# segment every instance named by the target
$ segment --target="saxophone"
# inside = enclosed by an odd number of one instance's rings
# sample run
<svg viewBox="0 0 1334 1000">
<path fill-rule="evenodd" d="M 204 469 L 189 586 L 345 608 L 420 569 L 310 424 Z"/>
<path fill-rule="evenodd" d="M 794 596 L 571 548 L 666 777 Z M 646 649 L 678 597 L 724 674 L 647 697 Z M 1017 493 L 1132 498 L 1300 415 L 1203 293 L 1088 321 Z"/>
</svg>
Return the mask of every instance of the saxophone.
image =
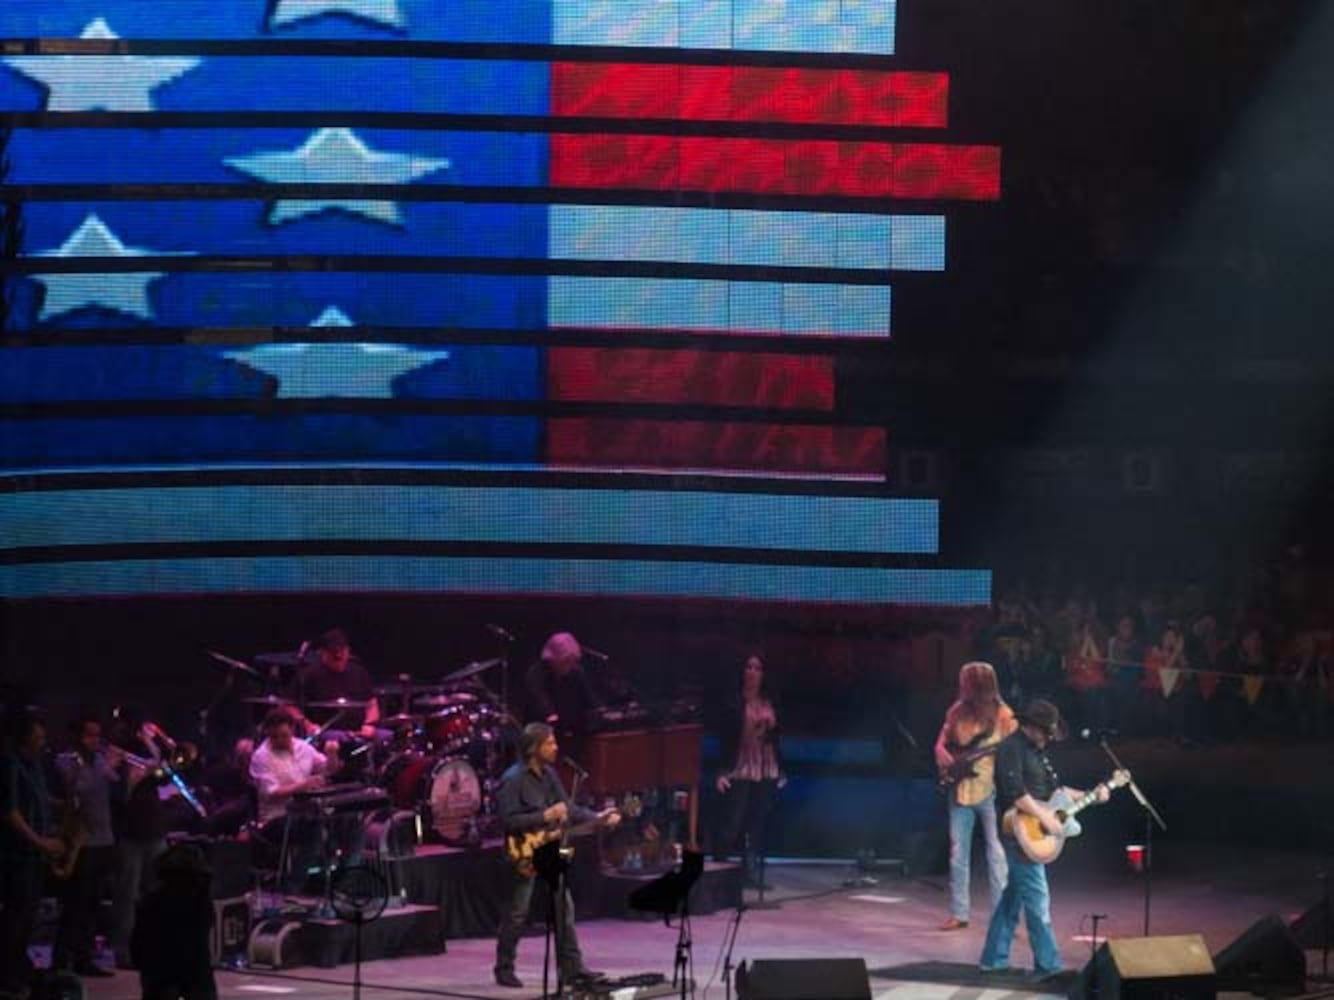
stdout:
<svg viewBox="0 0 1334 1000">
<path fill-rule="evenodd" d="M 64 852 L 49 861 L 50 872 L 56 879 L 65 879 L 72 875 L 77 865 L 80 853 L 88 834 L 87 826 L 82 814 L 81 802 L 72 789 L 63 804 L 60 827 L 57 836 L 64 846 Z M 76 756 L 80 767 L 83 766 L 82 758 Z"/>
</svg>

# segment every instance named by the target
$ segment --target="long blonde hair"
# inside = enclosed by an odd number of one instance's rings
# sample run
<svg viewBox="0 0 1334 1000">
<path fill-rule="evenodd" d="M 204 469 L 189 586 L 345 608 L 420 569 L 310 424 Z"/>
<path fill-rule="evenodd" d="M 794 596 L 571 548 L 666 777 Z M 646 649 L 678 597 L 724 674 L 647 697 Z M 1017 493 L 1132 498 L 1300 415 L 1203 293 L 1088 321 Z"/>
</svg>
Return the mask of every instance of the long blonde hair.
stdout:
<svg viewBox="0 0 1334 1000">
<path fill-rule="evenodd" d="M 984 661 L 970 661 L 960 668 L 957 699 L 950 711 L 951 721 L 969 720 L 985 729 L 994 729 L 1000 707 L 1005 703 L 1000 695 L 996 675 L 992 665 Z"/>
</svg>

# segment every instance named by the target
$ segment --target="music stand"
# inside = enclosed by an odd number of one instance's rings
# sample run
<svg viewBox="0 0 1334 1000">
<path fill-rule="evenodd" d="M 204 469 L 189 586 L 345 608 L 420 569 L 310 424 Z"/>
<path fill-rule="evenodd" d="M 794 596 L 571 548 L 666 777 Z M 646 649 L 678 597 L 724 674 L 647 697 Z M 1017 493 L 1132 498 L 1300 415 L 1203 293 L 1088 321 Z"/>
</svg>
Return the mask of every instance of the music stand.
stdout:
<svg viewBox="0 0 1334 1000">
<path fill-rule="evenodd" d="M 651 882 L 631 892 L 628 898 L 630 909 L 661 914 L 666 926 L 670 926 L 673 914 L 679 917 L 679 930 L 674 959 L 673 986 L 679 985 L 681 1000 L 693 994 L 694 985 L 689 973 L 691 965 L 692 945 L 688 902 L 690 891 L 703 872 L 704 858 L 701 852 L 688 850 L 683 853 L 680 869 L 670 871 Z"/>
</svg>

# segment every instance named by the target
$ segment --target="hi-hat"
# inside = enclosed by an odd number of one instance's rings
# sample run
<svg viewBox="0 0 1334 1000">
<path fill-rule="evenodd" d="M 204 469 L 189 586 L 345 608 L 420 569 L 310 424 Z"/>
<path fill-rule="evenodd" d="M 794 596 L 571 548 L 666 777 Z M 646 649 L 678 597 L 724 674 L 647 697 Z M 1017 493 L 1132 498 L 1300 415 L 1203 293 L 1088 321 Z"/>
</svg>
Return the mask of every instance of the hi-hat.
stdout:
<svg viewBox="0 0 1334 1000">
<path fill-rule="evenodd" d="M 424 715 L 401 713 L 385 717 L 378 720 L 378 724 L 389 726 L 408 725 L 416 726 L 422 724 L 424 720 Z"/>
</svg>

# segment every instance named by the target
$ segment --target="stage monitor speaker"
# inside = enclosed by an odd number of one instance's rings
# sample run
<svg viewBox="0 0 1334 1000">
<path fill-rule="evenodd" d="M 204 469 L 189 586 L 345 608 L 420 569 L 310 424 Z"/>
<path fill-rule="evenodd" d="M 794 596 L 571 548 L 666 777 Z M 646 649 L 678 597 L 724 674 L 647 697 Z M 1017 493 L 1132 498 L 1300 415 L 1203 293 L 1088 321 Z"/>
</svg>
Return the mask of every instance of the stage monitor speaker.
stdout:
<svg viewBox="0 0 1334 1000">
<path fill-rule="evenodd" d="M 1215 969 L 1202 935 L 1191 935 L 1114 939 L 1104 942 L 1077 978 L 1070 992 L 1070 997 L 1078 1000 L 1214 1000 L 1216 993 Z"/>
<path fill-rule="evenodd" d="M 755 960 L 747 966 L 744 962 L 737 970 L 737 995 L 740 1000 L 870 1000 L 871 992 L 866 964 L 863 959 L 840 958 L 836 959 L 809 959 Z"/>
<path fill-rule="evenodd" d="M 1322 898 L 1311 906 L 1289 926 L 1295 940 L 1305 949 L 1317 950 L 1329 945 L 1334 945 L 1334 902 Z"/>
<path fill-rule="evenodd" d="M 1255 922 L 1234 941 L 1216 955 L 1214 960 L 1220 987 L 1232 990 L 1248 990 L 1252 992 L 1278 991 L 1300 993 L 1305 989 L 1306 964 L 1304 951 L 1283 919 L 1277 915 L 1270 915 Z"/>
</svg>

